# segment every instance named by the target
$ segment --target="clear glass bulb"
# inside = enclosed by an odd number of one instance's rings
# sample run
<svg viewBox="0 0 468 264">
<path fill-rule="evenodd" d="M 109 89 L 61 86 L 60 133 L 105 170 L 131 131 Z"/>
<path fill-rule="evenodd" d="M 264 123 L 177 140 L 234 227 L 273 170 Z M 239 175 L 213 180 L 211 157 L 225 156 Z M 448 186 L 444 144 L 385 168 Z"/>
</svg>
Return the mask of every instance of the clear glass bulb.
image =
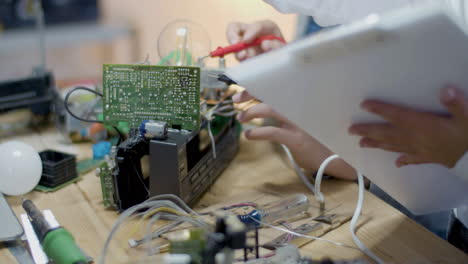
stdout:
<svg viewBox="0 0 468 264">
<path fill-rule="evenodd" d="M 188 66 L 195 65 L 198 58 L 209 54 L 210 50 L 210 39 L 208 34 L 201 25 L 200 25 L 188 20 L 176 20 L 166 25 L 158 37 L 158 51 L 161 61 L 157 64 L 161 65 L 182 66 Z"/>
</svg>

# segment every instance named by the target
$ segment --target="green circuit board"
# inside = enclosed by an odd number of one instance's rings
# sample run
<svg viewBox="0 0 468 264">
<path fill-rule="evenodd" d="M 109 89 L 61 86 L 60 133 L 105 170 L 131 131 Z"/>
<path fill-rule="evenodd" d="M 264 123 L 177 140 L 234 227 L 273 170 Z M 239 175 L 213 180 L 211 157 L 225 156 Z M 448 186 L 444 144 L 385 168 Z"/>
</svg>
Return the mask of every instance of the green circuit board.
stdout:
<svg viewBox="0 0 468 264">
<path fill-rule="evenodd" d="M 100 178 L 101 184 L 102 196 L 104 207 L 109 208 L 117 208 L 117 205 L 114 197 L 115 191 L 112 172 L 107 162 L 102 162 L 98 169 L 98 174 Z"/>
<path fill-rule="evenodd" d="M 200 126 L 200 67 L 172 66 L 135 65 L 117 64 L 103 64 L 103 117 L 105 125 L 116 126 L 121 122 L 127 122 L 130 128 L 138 128 L 143 120 L 167 121 L 170 127 L 188 130 L 198 130 Z"/>
</svg>

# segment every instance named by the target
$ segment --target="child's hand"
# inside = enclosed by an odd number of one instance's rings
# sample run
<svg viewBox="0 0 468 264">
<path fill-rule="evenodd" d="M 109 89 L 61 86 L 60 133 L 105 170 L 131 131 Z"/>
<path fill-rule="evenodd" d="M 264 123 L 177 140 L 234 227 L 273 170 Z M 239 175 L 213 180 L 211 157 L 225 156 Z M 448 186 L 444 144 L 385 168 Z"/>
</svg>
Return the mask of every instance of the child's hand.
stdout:
<svg viewBox="0 0 468 264">
<path fill-rule="evenodd" d="M 287 146 L 290 150 L 299 166 L 308 171 L 316 171 L 324 159 L 334 154 L 331 151 L 298 126 L 277 112 L 268 105 L 264 103 L 260 103 L 253 106 L 241 113 L 237 117 L 240 122 L 247 122 L 255 118 L 274 118 L 280 122 L 279 127 L 271 126 L 264 126 L 245 131 L 246 138 L 250 140 L 270 140 Z M 348 164 L 341 160 L 336 160 L 329 164 L 325 173 L 341 178 L 355 180 L 355 175 L 354 170 Z M 233 96 L 233 101 L 236 103 L 246 102 L 254 98 L 245 91 Z"/>
<path fill-rule="evenodd" d="M 394 152 L 403 153 L 397 160 L 395 164 L 399 167 L 410 164 L 431 163 L 439 163 L 449 168 L 453 167 L 468 149 L 468 101 L 462 92 L 455 87 L 450 86 L 443 89 L 441 95 L 441 101 L 446 107 L 451 114 L 450 116 L 443 116 L 431 113 L 422 112 L 403 107 L 393 105 L 374 100 L 367 100 L 362 103 L 362 107 L 368 111 L 384 118 L 388 123 L 372 124 L 358 124 L 351 126 L 349 130 L 351 134 L 359 135 L 363 137 L 360 142 L 361 147 L 374 148 L 378 148 Z"/>
</svg>

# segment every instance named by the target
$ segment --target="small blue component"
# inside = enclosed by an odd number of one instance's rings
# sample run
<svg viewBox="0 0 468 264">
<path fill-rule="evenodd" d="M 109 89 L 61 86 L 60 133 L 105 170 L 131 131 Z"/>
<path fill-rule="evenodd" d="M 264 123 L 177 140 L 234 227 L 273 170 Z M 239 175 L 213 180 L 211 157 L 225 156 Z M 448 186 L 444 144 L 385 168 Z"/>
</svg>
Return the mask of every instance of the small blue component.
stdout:
<svg viewBox="0 0 468 264">
<path fill-rule="evenodd" d="M 106 141 L 100 141 L 92 146 L 93 154 L 93 159 L 96 160 L 102 159 L 107 155 L 110 153 L 111 148 L 112 144 L 110 142 Z"/>
<path fill-rule="evenodd" d="M 262 218 L 262 217 L 261 213 L 257 210 L 254 210 L 249 213 L 250 214 L 240 215 L 238 216 L 239 220 L 248 226 L 260 226 L 260 223 L 257 222 L 261 222 Z M 256 220 L 258 221 L 255 221 Z"/>
<path fill-rule="evenodd" d="M 144 137 L 145 137 L 146 132 L 147 134 L 146 127 L 146 123 L 150 122 L 148 121 L 150 120 L 143 120 L 141 124 L 140 123 L 139 131 L 141 136 Z"/>
</svg>

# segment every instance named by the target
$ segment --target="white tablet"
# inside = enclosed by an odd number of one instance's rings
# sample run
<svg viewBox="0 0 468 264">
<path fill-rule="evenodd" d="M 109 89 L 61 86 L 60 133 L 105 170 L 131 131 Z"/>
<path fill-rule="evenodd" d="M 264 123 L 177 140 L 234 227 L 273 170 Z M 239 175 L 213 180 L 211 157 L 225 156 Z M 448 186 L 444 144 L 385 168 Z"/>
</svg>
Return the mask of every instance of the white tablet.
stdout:
<svg viewBox="0 0 468 264">
<path fill-rule="evenodd" d="M 425 5 L 417 8 L 408 8 L 379 16 L 372 15 L 361 21 L 333 29 L 291 44 L 279 50 L 250 59 L 228 70 L 226 74 L 250 92 L 302 127 L 355 167 L 359 168 L 367 177 L 416 214 L 426 213 L 453 208 L 468 202 L 468 183 L 453 175 L 450 170 L 435 164 L 415 165 L 398 168 L 393 164 L 398 154 L 376 149 L 363 149 L 358 146 L 359 138 L 348 134 L 348 129 L 351 124 L 358 122 L 381 121 L 381 119 L 360 109 L 360 103 L 365 99 L 371 98 L 430 111 L 445 111 L 439 100 L 440 89 L 448 83 L 459 85 L 468 95 L 468 39 L 467 34 L 452 15 L 438 6 Z"/>
</svg>

